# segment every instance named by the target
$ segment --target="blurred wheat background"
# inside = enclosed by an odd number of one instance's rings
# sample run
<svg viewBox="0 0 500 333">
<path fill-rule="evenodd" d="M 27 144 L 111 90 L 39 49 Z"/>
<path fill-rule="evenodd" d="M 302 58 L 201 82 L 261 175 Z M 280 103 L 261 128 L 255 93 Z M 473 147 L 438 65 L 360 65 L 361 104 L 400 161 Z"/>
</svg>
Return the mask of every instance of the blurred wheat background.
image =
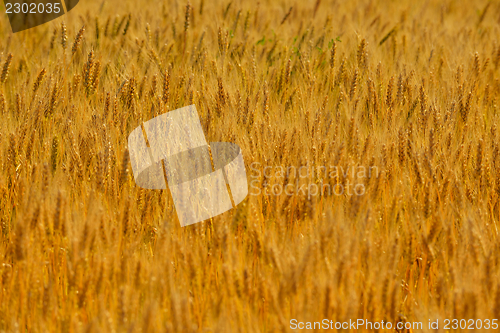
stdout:
<svg viewBox="0 0 500 333">
<path fill-rule="evenodd" d="M 499 245 L 500 191 L 499 99 L 500 85 L 500 4 L 496 2 L 456 0 L 402 1 L 363 0 L 269 1 L 105 1 L 83 1 L 67 15 L 36 28 L 12 35 L 6 14 L 0 22 L 0 226 L 0 329 L 4 332 L 289 332 L 292 317 L 300 321 L 367 319 L 373 321 L 422 321 L 426 332 L 428 319 L 500 319 Z M 129 132 L 153 116 L 195 103 L 208 141 L 237 142 L 247 165 L 257 161 L 263 166 L 339 165 L 345 167 L 360 165 L 378 167 L 379 177 L 365 178 L 365 196 L 248 196 L 237 208 L 204 222 L 181 229 L 169 191 L 141 189 L 135 185 L 126 149 Z M 262 176 L 258 181 L 263 185 L 293 183 L 295 179 Z M 347 183 L 351 174 L 327 182 Z M 307 181 L 319 184 L 318 176 Z"/>
</svg>

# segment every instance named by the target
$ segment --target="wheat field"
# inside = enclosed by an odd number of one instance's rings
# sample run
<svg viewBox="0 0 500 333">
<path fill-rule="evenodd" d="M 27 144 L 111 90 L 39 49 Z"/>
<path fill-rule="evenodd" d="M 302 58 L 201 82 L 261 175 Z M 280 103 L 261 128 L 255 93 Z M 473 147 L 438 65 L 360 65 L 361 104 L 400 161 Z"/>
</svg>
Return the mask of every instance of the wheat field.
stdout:
<svg viewBox="0 0 500 333">
<path fill-rule="evenodd" d="M 499 140 L 500 46 L 500 6 L 499 2 L 455 0 L 417 2 L 372 0 L 258 1 L 84 1 L 66 15 L 41 26 L 12 35 L 6 15 L 0 20 L 0 215 L 0 332 L 291 332 L 291 319 L 301 322 L 365 320 L 392 322 L 423 322 L 422 330 L 406 329 L 399 332 L 430 332 L 428 322 L 447 319 L 500 319 L 500 144 Z M 142 189 L 135 185 L 127 148 L 127 135 L 141 123 L 163 113 L 191 104 L 196 105 L 207 140 L 234 142 L 241 146 L 250 185 L 260 190 L 299 182 L 332 186 L 356 182 L 364 188 L 364 195 L 326 193 L 322 195 L 251 193 L 238 207 L 204 222 L 180 228 L 170 191 Z M 377 168 L 376 176 L 361 178 L 351 172 L 334 178 L 321 173 L 284 177 L 264 167 L 331 166 L 347 169 L 363 166 Z"/>
</svg>

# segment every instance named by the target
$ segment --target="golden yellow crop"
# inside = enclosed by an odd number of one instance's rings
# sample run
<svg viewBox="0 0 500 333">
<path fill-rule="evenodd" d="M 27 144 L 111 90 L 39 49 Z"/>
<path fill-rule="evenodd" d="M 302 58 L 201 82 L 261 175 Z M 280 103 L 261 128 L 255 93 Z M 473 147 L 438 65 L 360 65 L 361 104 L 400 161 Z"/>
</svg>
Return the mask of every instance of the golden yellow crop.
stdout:
<svg viewBox="0 0 500 333">
<path fill-rule="evenodd" d="M 307 321 L 363 319 L 396 323 L 422 321 L 424 333 L 429 319 L 500 319 L 500 140 L 500 2 L 439 0 L 419 1 L 270 1 L 109 1 L 83 1 L 65 16 L 35 28 L 12 35 L 5 13 L 0 23 L 0 332 L 290 332 L 290 320 Z M 157 115 L 195 103 L 208 141 L 236 142 L 242 149 L 249 178 L 261 192 L 250 196 L 234 209 L 205 222 L 180 228 L 169 191 L 142 189 L 135 185 L 127 149 L 129 131 Z M 311 166 L 376 167 L 377 177 L 360 177 L 349 172 L 332 178 L 321 173 L 304 177 L 262 172 L 264 167 Z M 335 195 L 274 194 L 269 190 L 298 182 L 332 187 L 358 182 L 365 190 L 364 195 Z M 259 173 L 249 166 L 260 165 Z"/>
</svg>

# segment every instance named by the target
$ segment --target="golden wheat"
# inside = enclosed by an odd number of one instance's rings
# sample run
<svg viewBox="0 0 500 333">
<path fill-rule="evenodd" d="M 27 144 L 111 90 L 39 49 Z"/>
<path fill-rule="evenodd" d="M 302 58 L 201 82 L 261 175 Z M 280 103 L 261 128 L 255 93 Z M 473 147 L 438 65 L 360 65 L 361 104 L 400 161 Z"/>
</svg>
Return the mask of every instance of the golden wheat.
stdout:
<svg viewBox="0 0 500 333">
<path fill-rule="evenodd" d="M 107 1 L 101 4 L 82 2 L 62 19 L 12 35 L 5 19 L 1 22 L 0 125 L 0 257 L 0 331 L 9 332 L 290 332 L 290 320 L 307 321 L 363 319 L 396 323 L 421 321 L 426 332 L 428 319 L 500 319 L 500 237 L 500 144 L 498 135 L 500 79 L 500 3 L 485 1 L 429 1 L 424 4 L 406 1 L 387 4 L 381 1 L 321 1 L 296 3 L 196 1 L 152 3 Z M 263 191 L 256 195 L 253 186 L 247 199 L 230 212 L 181 229 L 170 192 L 136 187 L 127 150 L 127 134 L 147 119 L 195 103 L 208 141 L 233 141 L 242 148 L 249 182 Z M 311 168 L 337 166 L 349 171 L 361 166 L 379 171 L 372 178 L 349 172 L 332 177 L 320 172 L 308 172 L 307 176 L 263 171 L 280 167 Z M 272 188 L 315 183 L 323 194 L 272 194 Z M 337 195 L 332 189 L 362 183 L 365 195 Z M 68 38 L 74 38 L 71 53 L 67 52 Z"/>
</svg>

